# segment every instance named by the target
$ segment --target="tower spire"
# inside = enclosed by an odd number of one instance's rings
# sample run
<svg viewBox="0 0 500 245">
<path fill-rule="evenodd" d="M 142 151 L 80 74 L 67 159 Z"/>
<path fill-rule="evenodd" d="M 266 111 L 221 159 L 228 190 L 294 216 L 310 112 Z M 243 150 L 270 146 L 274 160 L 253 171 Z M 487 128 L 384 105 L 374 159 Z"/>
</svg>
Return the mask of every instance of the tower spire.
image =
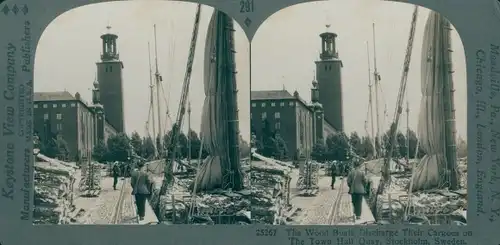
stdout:
<svg viewBox="0 0 500 245">
<path fill-rule="evenodd" d="M 316 61 L 316 75 L 315 79 L 318 87 L 311 89 L 311 98 L 316 99 L 322 108 L 322 116 L 324 116 L 324 120 L 332 126 L 336 131 L 340 132 L 344 130 L 343 121 L 343 115 L 342 86 L 342 78 L 341 76 L 342 62 L 339 58 L 336 47 L 336 42 L 337 34 L 331 31 L 326 31 L 319 35 L 321 42 L 321 50 L 318 61 Z M 326 24 L 327 30 L 330 24 Z"/>
<path fill-rule="evenodd" d="M 100 104 L 100 94 L 99 83 L 97 77 L 97 73 L 96 71 L 93 84 L 92 95 L 92 103 L 95 104 Z"/>
<path fill-rule="evenodd" d="M 124 67 L 122 61 L 120 61 L 117 46 L 118 35 L 111 33 L 111 27 L 108 22 L 105 33 L 100 36 L 102 43 L 102 48 L 100 56 L 100 62 L 97 62 L 97 77 L 93 86 L 97 87 L 94 92 L 96 102 L 101 105 L 106 113 L 107 122 L 118 132 L 124 132 L 124 102 L 123 88 L 122 71 Z"/>
<path fill-rule="evenodd" d="M 337 36 L 337 34 L 328 31 L 328 28 L 331 26 L 328 24 L 325 26 L 327 27 L 327 31 L 323 33 L 321 34 L 320 34 L 322 45 L 321 43 L 321 48 L 320 59 L 323 60 L 332 60 L 339 57 L 338 56 L 336 50 L 336 44 L 335 40 Z"/>
<path fill-rule="evenodd" d="M 94 88 L 97 89 L 99 84 L 97 76 L 98 76 L 97 71 L 95 72 L 95 76 L 93 84 Z"/>
<path fill-rule="evenodd" d="M 117 41 L 118 37 L 116 34 L 111 33 L 111 28 L 112 28 L 109 24 L 106 26 L 106 30 L 107 30 L 105 34 L 101 35 L 102 43 L 102 49 L 101 60 L 104 61 L 108 61 L 119 60 L 119 57 L 117 49 L 117 44 L 116 39 Z"/>
</svg>

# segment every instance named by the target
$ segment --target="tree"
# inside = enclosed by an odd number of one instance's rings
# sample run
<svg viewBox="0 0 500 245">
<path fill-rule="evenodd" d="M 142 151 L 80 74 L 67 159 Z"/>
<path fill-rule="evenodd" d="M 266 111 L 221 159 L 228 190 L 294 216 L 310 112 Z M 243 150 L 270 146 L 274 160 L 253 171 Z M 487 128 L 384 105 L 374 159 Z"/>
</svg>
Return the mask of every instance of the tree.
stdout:
<svg viewBox="0 0 500 245">
<path fill-rule="evenodd" d="M 56 142 L 53 135 L 51 133 L 45 140 L 40 142 L 40 152 L 44 155 L 51 158 L 55 158 L 58 154 L 58 150 Z"/>
<path fill-rule="evenodd" d="M 128 159 L 130 150 L 131 150 L 130 143 L 130 141 L 127 135 L 123 133 L 119 133 L 117 134 L 112 136 L 108 138 L 107 143 L 107 145 L 109 156 L 108 160 L 113 161 L 125 161 Z"/>
<path fill-rule="evenodd" d="M 176 155 L 177 153 L 177 157 L 183 158 L 187 158 L 188 154 L 188 139 L 186 135 L 182 132 L 180 132 L 178 136 L 178 142 L 176 142 L 177 150 Z"/>
<path fill-rule="evenodd" d="M 397 148 L 394 149 L 394 151 L 397 151 L 399 157 L 404 157 L 406 158 L 408 154 L 407 137 L 400 131 L 398 131 L 396 136 L 396 140 Z"/>
<path fill-rule="evenodd" d="M 397 131 L 396 133 L 397 127 L 398 126 L 394 123 L 392 123 L 390 129 L 383 135 L 382 140 L 383 147 L 385 151 L 384 154 L 385 157 L 391 149 L 392 143 L 392 135 L 395 134 L 396 134 L 397 137 Z M 398 145 L 398 141 L 396 140 L 395 140 L 395 144 L 392 150 L 391 158 L 392 157 L 396 158 L 399 157 Z"/>
<path fill-rule="evenodd" d="M 259 149 L 259 153 L 267 157 L 273 157 L 275 154 L 277 150 L 277 145 L 274 139 L 274 133 L 271 128 L 270 125 L 269 121 L 266 119 L 264 119 L 263 122 L 262 134 L 261 139 L 261 143 Z"/>
<path fill-rule="evenodd" d="M 365 158 L 370 158 L 374 156 L 375 156 L 374 148 L 373 146 L 373 142 L 368 136 L 364 136 L 361 140 L 361 151 L 360 156 L 364 157 Z"/>
<path fill-rule="evenodd" d="M 159 136 L 155 136 L 155 148 L 157 149 L 159 157 L 165 157 L 165 148 L 167 145 L 169 141 L 168 140 L 170 139 L 166 138 L 165 137 L 169 134 L 165 134 L 163 137 L 163 140 L 159 138 L 161 137 Z M 163 141 L 163 145 L 162 142 L 162 140 Z"/>
<path fill-rule="evenodd" d="M 325 143 L 321 140 L 319 140 L 313 147 L 311 154 L 311 158 L 316 161 L 320 162 L 324 162 L 327 160 L 326 157 L 327 149 Z"/>
<path fill-rule="evenodd" d="M 95 161 L 99 162 L 103 162 L 106 161 L 106 158 L 108 154 L 107 148 L 103 140 L 100 140 L 94 147 L 92 153 L 92 157 Z"/>
<path fill-rule="evenodd" d="M 134 131 L 131 136 L 130 141 L 131 144 L 133 149 L 138 156 L 144 157 L 142 153 L 143 146 L 142 145 L 143 143 L 141 138 L 138 132 Z"/>
<path fill-rule="evenodd" d="M 356 133 L 355 131 L 350 134 L 349 141 L 350 145 L 352 146 L 354 151 L 356 154 L 361 156 L 363 151 L 363 149 L 361 143 L 361 139 L 357 132 Z"/>
<path fill-rule="evenodd" d="M 152 138 L 150 137 L 144 137 L 142 140 L 142 150 L 141 148 L 142 157 L 147 159 L 151 159 L 154 157 L 155 153 L 155 145 Z"/>
<path fill-rule="evenodd" d="M 327 159 L 329 160 L 344 161 L 348 159 L 349 155 L 349 151 L 350 149 L 348 139 L 344 132 L 340 132 L 342 133 L 333 134 L 328 136 L 326 141 L 327 149 Z"/>
<path fill-rule="evenodd" d="M 55 139 L 55 143 L 57 148 L 57 156 L 62 160 L 67 160 L 69 157 L 69 148 L 67 142 L 63 139 L 62 135 L 58 135 L 56 141 Z"/>
<path fill-rule="evenodd" d="M 201 146 L 201 141 L 198 135 L 194 130 L 190 130 L 188 137 L 189 140 L 191 145 L 191 149 L 190 153 L 191 159 L 198 159 L 200 153 L 199 153 Z M 203 154 L 202 155 L 203 157 Z"/>
<path fill-rule="evenodd" d="M 274 151 L 274 155 L 276 159 L 282 160 L 286 158 L 288 155 L 288 148 L 286 143 L 283 138 L 279 135 L 275 135 L 272 139 L 274 142 L 275 147 Z"/>
</svg>

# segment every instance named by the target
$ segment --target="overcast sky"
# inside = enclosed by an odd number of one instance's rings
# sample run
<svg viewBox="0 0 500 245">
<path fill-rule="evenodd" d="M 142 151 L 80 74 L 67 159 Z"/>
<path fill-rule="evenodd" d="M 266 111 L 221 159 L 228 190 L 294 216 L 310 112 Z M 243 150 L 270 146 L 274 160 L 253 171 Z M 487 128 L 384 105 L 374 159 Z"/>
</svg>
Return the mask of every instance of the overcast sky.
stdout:
<svg viewBox="0 0 500 245">
<path fill-rule="evenodd" d="M 270 17 L 259 29 L 252 43 L 252 90 L 281 89 L 285 86 L 291 93 L 296 89 L 304 99 L 310 100 L 310 89 L 315 66 L 314 61 L 319 58 L 320 42 L 319 34 L 326 30 L 325 24 L 331 24 L 329 30 L 338 34 L 337 47 L 343 63 L 344 122 L 346 131 L 356 131 L 365 135 L 364 124 L 368 102 L 368 79 L 366 41 L 370 41 L 372 51 L 372 23 L 376 24 L 377 66 L 382 77 L 381 114 L 387 106 L 387 117 L 383 120 L 387 125 L 392 121 L 408 36 L 410 20 L 413 9 L 412 5 L 374 1 L 337 1 L 301 4 L 287 8 Z M 56 91 L 67 90 L 73 93 L 80 92 L 87 101 L 91 100 L 91 89 L 101 49 L 100 35 L 104 33 L 108 24 L 112 26 L 112 32 L 119 35 L 117 47 L 124 65 L 125 126 L 128 132 L 137 131 L 143 136 L 148 113 L 149 75 L 147 42 L 153 43 L 153 24 L 157 24 L 159 70 L 164 78 L 164 89 L 168 102 L 171 120 L 175 120 L 191 37 L 196 5 L 177 2 L 154 2 L 131 1 L 94 4 L 69 11 L 55 19 L 46 29 L 38 45 L 35 63 L 35 91 Z M 242 30 L 236 24 L 236 40 L 240 119 L 240 131 L 245 139 L 249 138 L 250 130 L 249 119 L 249 44 Z M 204 6 L 202 15 L 190 93 L 192 108 L 192 127 L 198 132 L 204 95 L 202 82 L 203 74 L 203 51 L 208 23 L 212 8 Z M 418 22 L 408 83 L 410 110 L 410 127 L 416 129 L 420 100 L 420 62 L 423 30 L 428 11 L 421 8 Z M 466 76 L 463 46 L 457 34 L 452 32 L 454 54 L 453 58 L 455 73 L 457 131 L 462 137 L 466 137 Z"/>
</svg>

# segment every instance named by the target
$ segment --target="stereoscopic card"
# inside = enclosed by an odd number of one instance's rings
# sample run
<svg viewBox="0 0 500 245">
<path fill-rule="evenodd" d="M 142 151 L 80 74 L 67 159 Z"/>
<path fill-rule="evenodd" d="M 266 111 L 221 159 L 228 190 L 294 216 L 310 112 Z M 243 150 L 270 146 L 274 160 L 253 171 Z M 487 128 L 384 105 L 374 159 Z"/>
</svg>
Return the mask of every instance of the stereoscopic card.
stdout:
<svg viewBox="0 0 500 245">
<path fill-rule="evenodd" d="M 0 216 L 0 244 L 233 244 L 288 244 L 292 245 L 349 244 L 499 244 L 500 210 L 500 160 L 497 143 L 500 138 L 500 74 L 497 58 L 500 54 L 500 35 L 493 29 L 500 21 L 500 3 L 494 0 L 387 1 L 213 0 L 183 1 L 60 1 L 8 0 L 0 2 L 0 44 L 3 48 L 0 66 L 6 69 L 0 81 L 2 133 L 0 143 L 2 162 Z"/>
</svg>

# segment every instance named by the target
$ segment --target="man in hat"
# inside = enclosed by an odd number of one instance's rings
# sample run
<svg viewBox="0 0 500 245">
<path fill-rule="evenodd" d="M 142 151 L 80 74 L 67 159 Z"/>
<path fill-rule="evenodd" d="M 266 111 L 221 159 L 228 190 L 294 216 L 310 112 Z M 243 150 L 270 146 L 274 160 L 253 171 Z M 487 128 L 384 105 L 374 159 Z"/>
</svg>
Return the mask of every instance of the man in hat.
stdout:
<svg viewBox="0 0 500 245">
<path fill-rule="evenodd" d="M 135 204 L 137 209 L 137 213 L 139 217 L 139 220 L 144 220 L 146 200 L 151 196 L 154 183 L 144 167 L 144 162 L 140 160 L 137 164 L 137 169 L 134 170 L 131 175 L 132 194 L 135 198 Z"/>
<path fill-rule="evenodd" d="M 337 167 L 335 162 L 332 162 L 330 166 L 331 183 L 331 188 L 332 190 L 336 188 L 334 187 L 337 175 Z"/>
<path fill-rule="evenodd" d="M 117 161 L 113 164 L 112 168 L 113 184 L 113 189 L 116 190 L 117 182 L 118 182 L 118 178 L 120 174 L 120 166 L 119 168 L 118 163 Z"/>
<path fill-rule="evenodd" d="M 347 182 L 349 189 L 349 194 L 351 195 L 351 199 L 356 219 L 360 219 L 362 210 L 362 205 L 363 197 L 366 193 L 367 179 L 364 171 L 359 169 L 360 162 L 354 161 L 355 166 L 352 169 L 348 175 Z"/>
</svg>

